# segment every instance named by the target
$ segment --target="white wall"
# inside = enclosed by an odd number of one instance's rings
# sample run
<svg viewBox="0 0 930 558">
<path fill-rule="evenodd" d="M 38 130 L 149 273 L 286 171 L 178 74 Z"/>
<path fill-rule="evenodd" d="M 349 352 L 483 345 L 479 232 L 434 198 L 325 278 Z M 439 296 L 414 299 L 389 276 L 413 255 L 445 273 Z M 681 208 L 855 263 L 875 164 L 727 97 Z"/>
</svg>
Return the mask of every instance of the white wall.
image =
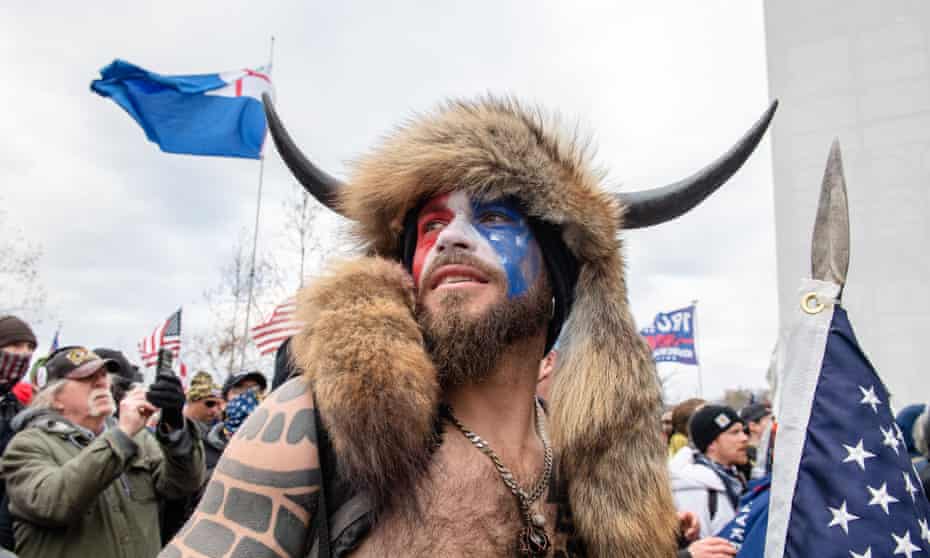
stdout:
<svg viewBox="0 0 930 558">
<path fill-rule="evenodd" d="M 851 221 L 851 258 L 844 303 L 861 344 L 891 392 L 896 409 L 910 403 L 930 401 L 930 383 L 926 380 L 930 347 L 930 297 L 928 251 L 930 207 L 930 1 L 808 0 L 766 0 L 765 8 L 770 95 L 782 102 L 772 130 L 779 305 L 782 328 L 800 299 L 796 291 L 801 277 L 810 274 L 809 247 L 820 184 L 830 142 L 835 135 L 840 138 L 844 156 Z"/>
</svg>

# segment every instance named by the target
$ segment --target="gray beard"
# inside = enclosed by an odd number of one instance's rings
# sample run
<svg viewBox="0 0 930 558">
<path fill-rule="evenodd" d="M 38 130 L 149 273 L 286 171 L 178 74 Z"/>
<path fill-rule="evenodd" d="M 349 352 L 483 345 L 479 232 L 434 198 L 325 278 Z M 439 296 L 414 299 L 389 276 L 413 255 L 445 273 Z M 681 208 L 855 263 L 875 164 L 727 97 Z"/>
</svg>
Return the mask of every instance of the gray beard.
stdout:
<svg viewBox="0 0 930 558">
<path fill-rule="evenodd" d="M 434 314 L 418 303 L 416 311 L 416 318 L 423 332 L 426 349 L 437 369 L 442 388 L 485 381 L 491 374 L 505 350 L 516 342 L 526 339 L 544 331 L 550 317 L 551 303 L 551 292 L 547 282 L 542 278 L 525 294 L 492 307 L 478 317 L 470 317 L 463 311 L 468 297 L 460 293 L 452 293 L 445 295 L 440 304 L 440 309 Z"/>
</svg>

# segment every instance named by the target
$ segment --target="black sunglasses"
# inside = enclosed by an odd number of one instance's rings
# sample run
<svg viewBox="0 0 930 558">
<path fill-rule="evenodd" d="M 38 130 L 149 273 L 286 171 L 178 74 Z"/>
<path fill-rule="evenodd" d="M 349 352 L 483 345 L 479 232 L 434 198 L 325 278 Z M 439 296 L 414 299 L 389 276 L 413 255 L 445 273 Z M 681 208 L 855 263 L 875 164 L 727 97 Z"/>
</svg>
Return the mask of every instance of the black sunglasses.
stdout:
<svg viewBox="0 0 930 558">
<path fill-rule="evenodd" d="M 207 408 L 211 408 L 215 407 L 220 404 L 218 401 L 213 400 L 209 400 L 204 402 L 204 404 Z"/>
</svg>

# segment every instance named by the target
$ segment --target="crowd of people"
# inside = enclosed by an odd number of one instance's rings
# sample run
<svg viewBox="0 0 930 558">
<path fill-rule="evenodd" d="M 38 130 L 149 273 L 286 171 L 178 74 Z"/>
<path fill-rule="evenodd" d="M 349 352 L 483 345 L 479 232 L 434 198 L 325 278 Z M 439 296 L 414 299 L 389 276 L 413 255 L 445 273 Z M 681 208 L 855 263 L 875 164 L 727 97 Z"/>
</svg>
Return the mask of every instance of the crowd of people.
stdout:
<svg viewBox="0 0 930 558">
<path fill-rule="evenodd" d="M 192 514 L 226 445 L 248 416 L 257 408 L 269 386 L 265 375 L 255 370 L 232 375 L 219 387 L 208 372 L 195 373 L 186 389 L 170 370 L 158 370 L 155 381 L 146 387 L 138 370 L 120 350 L 64 346 L 47 355 L 44 385 L 35 387 L 26 376 L 38 342 L 30 325 L 13 315 L 0 318 L 0 512 L 0 558 L 16 555 L 23 557 L 155 557 Z"/>
<path fill-rule="evenodd" d="M 231 375 L 221 387 L 207 371 L 194 374 L 185 390 L 171 371 L 159 370 L 154 383 L 143 389 L 141 374 L 122 352 L 106 348 L 62 347 L 47 356 L 45 384 L 37 388 L 25 376 L 38 341 L 28 324 L 12 315 L 0 318 L 0 546 L 0 558 L 20 557 L 81 556 L 155 556 L 192 515 L 223 452 L 232 437 L 263 400 L 269 387 L 266 375 L 254 370 Z M 667 448 L 669 478 L 682 529 L 679 558 L 723 558 L 737 555 L 739 542 L 723 536 L 732 532 L 739 508 L 768 487 L 776 425 L 769 402 L 753 402 L 738 410 L 694 397 L 666 409 L 661 418 L 662 434 Z M 926 491 L 930 488 L 930 420 L 926 405 L 910 405 L 899 412 L 895 421 Z M 536 395 L 546 404 L 558 353 L 556 345 L 540 363 Z M 286 378 L 278 371 L 274 388 Z"/>
<path fill-rule="evenodd" d="M 667 441 L 669 474 L 676 506 L 679 511 L 693 513 L 700 527 L 698 538 L 679 553 L 679 557 L 704 558 L 721 558 L 735 556 L 740 548 L 740 536 L 733 537 L 734 527 L 739 534 L 747 531 L 746 518 L 737 519 L 738 511 L 769 488 L 777 426 L 769 402 L 752 402 L 738 411 L 726 405 L 713 404 L 699 398 L 691 398 L 667 409 L 662 417 L 663 433 Z M 924 492 L 930 491 L 930 452 L 927 447 L 930 436 L 930 414 L 926 405 L 917 404 L 904 407 L 897 415 L 895 421 L 902 440 L 923 485 Z"/>
</svg>

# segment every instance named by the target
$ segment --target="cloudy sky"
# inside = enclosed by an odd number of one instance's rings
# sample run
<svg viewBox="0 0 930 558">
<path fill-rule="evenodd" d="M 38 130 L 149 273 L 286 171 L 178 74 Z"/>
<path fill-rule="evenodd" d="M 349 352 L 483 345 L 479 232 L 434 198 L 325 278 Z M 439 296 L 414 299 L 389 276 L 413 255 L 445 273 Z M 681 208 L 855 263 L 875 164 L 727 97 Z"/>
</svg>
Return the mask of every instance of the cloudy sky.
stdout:
<svg viewBox="0 0 930 558">
<path fill-rule="evenodd" d="M 18 229 L 43 248 L 40 278 L 48 293 L 47 316 L 37 329 L 44 346 L 61 321 L 63 342 L 115 346 L 135 355 L 135 342 L 182 304 L 187 333 L 210 324 L 202 293 L 216 286 L 241 231 L 253 224 L 258 161 L 167 155 L 147 141 L 141 129 L 116 105 L 89 92 L 89 82 L 116 57 L 163 74 L 211 73 L 267 63 L 271 35 L 275 37 L 273 77 L 280 111 L 302 148 L 333 174 L 344 174 L 345 165 L 411 112 L 427 110 L 445 97 L 469 97 L 488 92 L 512 94 L 552 109 L 588 130 L 598 148 L 597 163 L 608 169 L 610 188 L 634 190 L 678 180 L 722 153 L 754 122 L 768 104 L 762 2 L 702 2 L 344 2 L 337 5 L 305 2 L 161 2 L 148 4 L 116 2 L 38 4 L 13 1 L 0 6 L 0 65 L 4 70 L 0 130 L 0 203 L 8 215 L 0 235 Z M 762 387 L 777 329 L 773 211 L 769 140 L 722 191 L 674 224 L 625 234 L 632 308 L 640 325 L 649 324 L 654 314 L 699 300 L 698 339 L 705 393 L 717 397 L 728 387 Z M 267 156 L 259 252 L 283 261 L 294 256 L 283 248 L 281 206 L 294 184 L 276 153 Z M 327 220 L 317 234 L 332 243 L 336 220 Z"/>
</svg>

